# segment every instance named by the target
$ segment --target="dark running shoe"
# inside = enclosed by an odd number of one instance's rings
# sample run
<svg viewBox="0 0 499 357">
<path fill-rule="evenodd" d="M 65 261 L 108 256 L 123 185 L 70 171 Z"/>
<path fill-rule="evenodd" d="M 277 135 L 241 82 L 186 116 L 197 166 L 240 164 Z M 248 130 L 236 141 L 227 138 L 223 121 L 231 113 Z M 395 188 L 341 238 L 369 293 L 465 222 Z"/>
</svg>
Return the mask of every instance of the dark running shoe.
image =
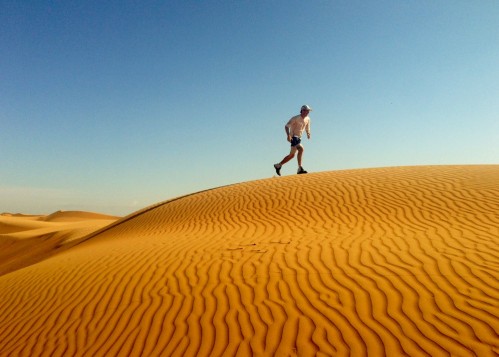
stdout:
<svg viewBox="0 0 499 357">
<path fill-rule="evenodd" d="M 298 169 L 297 174 L 305 174 L 308 172 L 304 170 L 303 167 L 300 166 Z"/>
<path fill-rule="evenodd" d="M 274 167 L 276 171 L 277 175 L 281 176 L 280 169 L 281 171 L 282 165 L 280 164 L 274 164 Z"/>
</svg>

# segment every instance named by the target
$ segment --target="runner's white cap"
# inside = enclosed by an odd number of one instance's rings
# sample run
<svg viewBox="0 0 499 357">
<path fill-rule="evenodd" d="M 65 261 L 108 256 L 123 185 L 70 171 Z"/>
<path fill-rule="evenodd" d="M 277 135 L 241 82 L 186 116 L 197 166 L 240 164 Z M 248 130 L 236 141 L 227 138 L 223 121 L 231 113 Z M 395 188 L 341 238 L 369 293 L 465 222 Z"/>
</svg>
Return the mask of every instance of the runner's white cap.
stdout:
<svg viewBox="0 0 499 357">
<path fill-rule="evenodd" d="M 312 108 L 308 105 L 304 105 L 301 107 L 301 111 L 305 110 L 308 111 L 312 111 Z"/>
</svg>

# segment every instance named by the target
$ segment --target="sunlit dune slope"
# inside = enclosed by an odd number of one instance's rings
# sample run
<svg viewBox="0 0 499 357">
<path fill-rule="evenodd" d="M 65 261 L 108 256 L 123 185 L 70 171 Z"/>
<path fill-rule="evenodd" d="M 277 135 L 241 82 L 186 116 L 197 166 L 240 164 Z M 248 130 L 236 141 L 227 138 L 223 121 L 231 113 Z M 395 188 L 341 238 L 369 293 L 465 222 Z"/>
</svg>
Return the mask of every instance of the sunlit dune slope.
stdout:
<svg viewBox="0 0 499 357">
<path fill-rule="evenodd" d="M 35 264 L 0 276 L 0 355 L 79 355 L 94 356 L 133 355 L 152 356 L 159 355 L 190 356 L 218 355 L 313 356 L 319 355 L 358 356 L 425 356 L 496 356 L 499 348 L 499 166 L 436 166 L 355 170 L 299 175 L 249 182 L 206 191 L 162 203 L 125 218 L 84 239 L 80 244 Z"/>
</svg>

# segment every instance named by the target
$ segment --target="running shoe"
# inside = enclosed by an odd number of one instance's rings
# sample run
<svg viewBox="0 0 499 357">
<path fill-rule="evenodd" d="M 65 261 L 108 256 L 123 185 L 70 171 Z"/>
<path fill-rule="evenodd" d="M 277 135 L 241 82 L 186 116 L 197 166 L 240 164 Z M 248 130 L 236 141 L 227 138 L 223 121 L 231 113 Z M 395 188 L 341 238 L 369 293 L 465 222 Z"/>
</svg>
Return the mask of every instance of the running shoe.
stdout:
<svg viewBox="0 0 499 357">
<path fill-rule="evenodd" d="M 282 165 L 280 164 L 274 164 L 274 167 L 276 171 L 277 175 L 281 176 L 280 169 L 281 171 Z"/>
</svg>

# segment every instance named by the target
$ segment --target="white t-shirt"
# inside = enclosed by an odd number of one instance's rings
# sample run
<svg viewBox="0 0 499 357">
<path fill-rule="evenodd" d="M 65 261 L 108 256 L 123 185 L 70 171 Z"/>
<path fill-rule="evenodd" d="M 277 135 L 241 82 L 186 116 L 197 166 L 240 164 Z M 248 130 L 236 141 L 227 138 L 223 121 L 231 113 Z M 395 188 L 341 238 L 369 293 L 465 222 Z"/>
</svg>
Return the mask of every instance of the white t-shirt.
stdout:
<svg viewBox="0 0 499 357">
<path fill-rule="evenodd" d="M 286 125 L 287 128 L 289 128 L 289 132 L 291 136 L 293 136 L 301 138 L 301 137 L 302 136 L 304 129 L 309 137 L 310 135 L 310 119 L 307 115 L 304 119 L 301 115 L 298 115 L 291 118 Z"/>
</svg>

